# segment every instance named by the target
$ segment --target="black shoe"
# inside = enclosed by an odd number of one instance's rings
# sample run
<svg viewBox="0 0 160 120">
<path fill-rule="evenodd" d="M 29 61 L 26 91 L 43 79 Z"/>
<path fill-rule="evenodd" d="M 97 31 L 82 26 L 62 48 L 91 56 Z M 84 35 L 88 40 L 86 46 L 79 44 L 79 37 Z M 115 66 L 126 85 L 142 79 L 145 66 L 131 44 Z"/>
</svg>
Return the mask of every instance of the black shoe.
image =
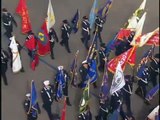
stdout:
<svg viewBox="0 0 160 120">
<path fill-rule="evenodd" d="M 51 56 L 51 59 L 55 59 L 54 56 Z"/>
<path fill-rule="evenodd" d="M 149 101 L 145 99 L 144 102 L 146 105 L 150 105 Z"/>
<path fill-rule="evenodd" d="M 68 53 L 71 53 L 70 49 L 69 51 L 68 49 Z"/>
<path fill-rule="evenodd" d="M 68 106 L 72 106 L 70 102 L 68 96 L 66 99 L 66 103 Z"/>
<path fill-rule="evenodd" d="M 60 42 L 60 45 L 63 46 L 63 44 L 64 43 Z"/>
<path fill-rule="evenodd" d="M 24 69 L 21 69 L 20 72 L 25 72 Z"/>
</svg>

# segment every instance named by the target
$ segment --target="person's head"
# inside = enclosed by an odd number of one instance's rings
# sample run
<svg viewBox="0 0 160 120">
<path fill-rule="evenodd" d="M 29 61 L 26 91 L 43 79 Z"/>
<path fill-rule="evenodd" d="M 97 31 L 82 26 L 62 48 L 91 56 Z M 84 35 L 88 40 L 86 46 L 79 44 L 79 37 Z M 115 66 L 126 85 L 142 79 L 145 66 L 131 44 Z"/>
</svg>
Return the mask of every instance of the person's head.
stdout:
<svg viewBox="0 0 160 120">
<path fill-rule="evenodd" d="M 27 32 L 28 35 L 33 34 L 32 30 L 31 30 Z"/>
<path fill-rule="evenodd" d="M 31 94 L 29 93 L 26 94 L 27 99 L 30 99 L 31 98 Z"/>
<path fill-rule="evenodd" d="M 69 22 L 65 19 L 64 21 L 63 19 L 63 23 L 66 24 Z"/>
<path fill-rule="evenodd" d="M 84 60 L 82 63 L 82 65 L 86 68 L 88 68 L 88 64 L 87 60 Z"/>
<path fill-rule="evenodd" d="M 62 66 L 58 66 L 58 69 L 59 71 L 64 69 L 64 67 Z"/>
<path fill-rule="evenodd" d="M 83 19 L 86 20 L 89 18 L 87 16 L 83 16 Z"/>
<path fill-rule="evenodd" d="M 101 43 L 100 47 L 101 47 L 102 50 L 105 50 L 106 46 L 105 47 L 105 43 Z"/>
<path fill-rule="evenodd" d="M 50 86 L 50 81 L 49 80 L 45 80 L 43 83 L 46 88 L 50 87 L 49 84 Z"/>
<path fill-rule="evenodd" d="M 7 12 L 9 11 L 5 8 L 2 8 L 2 12 Z"/>
</svg>

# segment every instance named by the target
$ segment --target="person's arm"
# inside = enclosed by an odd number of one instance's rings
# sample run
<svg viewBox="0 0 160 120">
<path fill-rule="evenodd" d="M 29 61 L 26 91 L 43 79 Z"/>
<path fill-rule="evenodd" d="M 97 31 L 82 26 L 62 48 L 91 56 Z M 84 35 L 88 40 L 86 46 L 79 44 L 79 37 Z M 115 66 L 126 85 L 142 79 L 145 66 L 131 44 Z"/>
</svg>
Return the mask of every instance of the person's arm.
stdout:
<svg viewBox="0 0 160 120">
<path fill-rule="evenodd" d="M 12 15 L 10 13 L 12 20 L 12 21 L 15 25 L 17 28 L 17 23 Z"/>
</svg>

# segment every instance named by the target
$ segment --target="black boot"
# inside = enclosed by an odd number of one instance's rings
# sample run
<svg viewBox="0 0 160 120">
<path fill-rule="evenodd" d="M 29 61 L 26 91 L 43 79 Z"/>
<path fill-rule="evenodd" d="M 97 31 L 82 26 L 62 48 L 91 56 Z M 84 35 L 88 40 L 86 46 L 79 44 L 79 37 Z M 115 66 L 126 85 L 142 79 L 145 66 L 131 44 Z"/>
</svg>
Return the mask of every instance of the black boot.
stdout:
<svg viewBox="0 0 160 120">
<path fill-rule="evenodd" d="M 66 104 L 69 106 L 71 106 L 71 104 L 69 100 L 69 97 L 66 97 Z"/>
</svg>

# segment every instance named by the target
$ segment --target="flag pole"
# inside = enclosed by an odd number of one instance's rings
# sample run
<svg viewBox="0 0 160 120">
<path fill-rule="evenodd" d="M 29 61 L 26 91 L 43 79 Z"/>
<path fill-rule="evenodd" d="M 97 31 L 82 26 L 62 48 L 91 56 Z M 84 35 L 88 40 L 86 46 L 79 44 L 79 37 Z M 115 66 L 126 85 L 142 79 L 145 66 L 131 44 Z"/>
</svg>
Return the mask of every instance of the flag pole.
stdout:
<svg viewBox="0 0 160 120">
<path fill-rule="evenodd" d="M 74 80 L 76 72 L 77 59 L 78 58 L 79 50 L 77 50 L 77 52 L 75 54 L 74 61 L 75 59 L 74 68 L 73 66 L 73 71 L 70 71 L 71 75 L 71 80 L 70 84 L 71 86 L 73 81 L 74 83 Z"/>
</svg>

